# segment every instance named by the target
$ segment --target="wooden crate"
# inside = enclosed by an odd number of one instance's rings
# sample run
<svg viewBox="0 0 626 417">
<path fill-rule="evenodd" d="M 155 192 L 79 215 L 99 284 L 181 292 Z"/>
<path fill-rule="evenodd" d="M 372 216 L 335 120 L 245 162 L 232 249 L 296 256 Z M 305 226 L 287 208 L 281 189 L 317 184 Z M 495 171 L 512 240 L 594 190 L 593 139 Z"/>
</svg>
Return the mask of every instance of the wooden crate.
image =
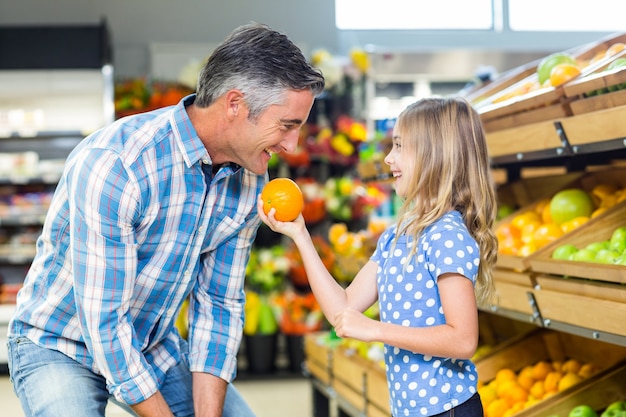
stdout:
<svg viewBox="0 0 626 417">
<path fill-rule="evenodd" d="M 529 294 L 533 293 L 534 285 L 532 276 L 526 273 L 504 269 L 496 268 L 494 272 L 495 296 L 494 304 L 490 307 L 494 311 L 500 309 L 504 309 L 532 316 L 534 311 L 529 300 Z"/>
<path fill-rule="evenodd" d="M 516 417 L 546 416 L 567 416 L 574 407 L 584 404 L 588 405 L 594 409 L 598 415 L 610 404 L 616 401 L 622 401 L 626 400 L 626 363 L 623 362 L 586 380 L 566 392 L 559 393 L 551 397 L 515 414 Z"/>
<path fill-rule="evenodd" d="M 533 365 L 541 361 L 564 361 L 568 359 L 576 359 L 584 363 L 592 363 L 600 370 L 606 370 L 626 359 L 626 348 L 621 346 L 570 334 L 543 329 L 542 329 L 499 351 L 497 355 L 490 356 L 476 363 L 478 378 L 481 382 L 487 383 L 495 378 L 496 374 L 500 369 L 508 368 L 516 372 L 529 365 Z"/>
<path fill-rule="evenodd" d="M 537 251 L 524 259 L 525 264 L 535 273 L 550 274 L 562 276 L 570 276 L 626 284 L 626 266 L 552 259 L 552 254 L 555 249 L 564 244 L 572 244 L 580 249 L 594 242 L 608 240 L 615 229 L 620 226 L 626 226 L 626 201 L 623 201 L 602 214 Z"/>
<path fill-rule="evenodd" d="M 359 356 L 354 350 L 340 346 L 336 348 L 333 357 L 331 371 L 333 376 L 331 385 L 340 397 L 358 410 L 365 412 L 367 404 L 366 395 L 366 375 L 369 365 L 369 361 Z"/>
<path fill-rule="evenodd" d="M 569 103 L 572 115 L 577 115 L 619 106 L 626 105 L 626 91 L 622 90 L 617 90 L 616 87 L 626 82 L 626 68 L 618 68 L 608 71 L 606 69 L 613 61 L 626 56 L 626 50 L 625 50 L 607 59 L 604 60 L 597 65 L 595 71 L 584 77 L 579 78 L 565 85 L 564 90 L 565 96 L 572 99 Z M 587 95 L 592 92 L 603 89 L 607 91 L 605 93 L 596 95 Z"/>
<path fill-rule="evenodd" d="M 332 367 L 333 347 L 327 343 L 329 332 L 315 332 L 317 333 L 305 334 L 304 340 L 305 366 L 314 378 L 327 385 L 330 385 L 332 380 Z"/>
<path fill-rule="evenodd" d="M 561 187 L 543 196 L 549 198 L 562 189 L 571 188 L 580 188 L 589 192 L 597 185 L 602 184 L 616 185 L 619 189 L 626 187 L 626 168 L 612 168 L 592 172 L 582 173 L 577 173 L 572 176 L 570 181 L 566 178 L 560 183 Z M 566 234 L 545 247 L 538 250 L 533 254 L 527 257 L 503 254 L 498 254 L 497 267 L 522 271 L 532 270 L 531 259 L 540 256 L 541 252 L 548 251 L 551 255 L 552 251 L 548 247 L 556 247 L 563 243 L 574 231 Z M 496 224 L 495 227 L 504 222 L 510 222 L 513 217 L 533 209 L 534 203 L 520 209 Z M 594 223 L 605 217 L 610 212 L 608 211 L 589 222 Z"/>
<path fill-rule="evenodd" d="M 607 141 L 626 137 L 626 124 L 622 122 L 626 117 L 626 105 L 619 106 L 582 114 L 571 117 L 565 118 L 561 121 L 561 125 L 569 143 L 573 146 L 577 146 Z"/>
<path fill-rule="evenodd" d="M 575 98 L 565 95 L 565 87 L 568 83 L 555 87 L 532 88 L 527 94 L 511 96 L 511 92 L 520 90 L 529 85 L 538 85 L 537 73 L 535 71 L 525 78 L 482 101 L 476 106 L 487 132 L 492 132 L 503 129 L 517 127 L 523 124 L 531 124 L 546 121 L 550 122 L 573 115 L 570 104 Z M 565 51 L 575 57 L 577 61 L 585 65 L 578 79 L 583 78 L 597 71 L 598 67 L 606 64 L 607 60 L 602 60 L 590 65 L 585 64 L 614 43 L 626 41 L 626 34 L 621 33 L 612 35 L 595 42 Z"/>
<path fill-rule="evenodd" d="M 366 371 L 366 393 L 368 404 L 368 416 L 373 415 L 378 415 L 382 413 L 382 415 L 390 416 L 391 414 L 389 402 L 389 392 L 385 370 L 378 364 L 371 362 Z"/>
<path fill-rule="evenodd" d="M 557 131 L 552 121 L 541 121 L 543 122 L 529 124 L 522 126 L 517 126 L 511 123 L 510 128 L 491 132 L 487 131 L 485 137 L 489 154 L 492 157 L 497 157 L 509 155 L 522 154 L 542 150 L 554 149 L 562 147 L 562 143 Z"/>
<path fill-rule="evenodd" d="M 626 336 L 626 289 L 625 285 L 577 279 L 565 279 L 552 276 L 538 275 L 537 279 L 538 287 L 534 293 L 535 299 L 543 319 L 555 321 L 593 330 L 621 336 Z"/>
</svg>

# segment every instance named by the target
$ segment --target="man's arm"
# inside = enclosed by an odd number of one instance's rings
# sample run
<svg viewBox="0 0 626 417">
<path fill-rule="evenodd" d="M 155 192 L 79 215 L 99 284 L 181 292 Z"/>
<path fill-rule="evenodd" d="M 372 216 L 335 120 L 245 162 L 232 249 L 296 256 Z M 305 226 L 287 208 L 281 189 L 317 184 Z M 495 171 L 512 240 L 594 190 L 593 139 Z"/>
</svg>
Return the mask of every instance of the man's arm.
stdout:
<svg viewBox="0 0 626 417">
<path fill-rule="evenodd" d="M 158 392 L 144 401 L 130 406 L 133 411 L 140 417 L 175 417 L 160 392 Z"/>
<path fill-rule="evenodd" d="M 222 415 L 224 402 L 228 384 L 226 381 L 218 377 L 207 373 L 192 372 L 193 384 L 193 389 L 194 411 L 196 417 L 221 417 Z"/>
</svg>

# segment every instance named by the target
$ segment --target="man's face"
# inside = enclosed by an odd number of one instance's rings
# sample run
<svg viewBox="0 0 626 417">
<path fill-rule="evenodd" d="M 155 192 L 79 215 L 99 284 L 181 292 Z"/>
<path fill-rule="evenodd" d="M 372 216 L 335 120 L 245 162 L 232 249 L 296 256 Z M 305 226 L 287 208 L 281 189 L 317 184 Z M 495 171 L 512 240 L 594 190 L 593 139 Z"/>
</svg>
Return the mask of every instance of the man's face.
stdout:
<svg viewBox="0 0 626 417">
<path fill-rule="evenodd" d="M 261 175 L 267 171 L 267 167 L 271 154 L 283 151 L 290 153 L 295 151 L 298 143 L 300 129 L 307 120 L 314 101 L 314 95 L 309 91 L 302 91 L 288 90 L 285 95 L 285 100 L 283 104 L 270 106 L 258 116 L 256 120 L 249 120 L 247 116 L 248 112 L 245 112 L 245 120 L 241 119 L 241 139 L 232 145 L 238 164 L 255 173 Z"/>
</svg>

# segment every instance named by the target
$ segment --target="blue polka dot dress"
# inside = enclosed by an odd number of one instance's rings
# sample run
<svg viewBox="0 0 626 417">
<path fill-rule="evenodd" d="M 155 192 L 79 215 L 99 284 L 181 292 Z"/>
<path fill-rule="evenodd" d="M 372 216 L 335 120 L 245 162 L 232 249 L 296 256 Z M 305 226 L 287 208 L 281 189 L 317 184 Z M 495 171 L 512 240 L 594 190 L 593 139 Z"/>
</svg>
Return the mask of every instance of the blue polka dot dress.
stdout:
<svg viewBox="0 0 626 417">
<path fill-rule="evenodd" d="M 451 211 L 426 228 L 420 237 L 417 253 L 411 259 L 407 258 L 413 243 L 413 237 L 401 236 L 394 247 L 396 231 L 395 225 L 381 235 L 371 259 L 378 264 L 377 280 L 381 321 L 409 327 L 425 327 L 445 324 L 445 319 L 437 288 L 437 277 L 445 273 L 459 273 L 475 283 L 479 262 L 479 250 L 476 242 L 469 233 L 458 211 Z M 392 416 L 429 416 L 444 412 L 468 400 L 476 391 L 477 376 L 474 364 L 468 360 L 429 356 L 385 345 L 385 360 Z"/>
</svg>

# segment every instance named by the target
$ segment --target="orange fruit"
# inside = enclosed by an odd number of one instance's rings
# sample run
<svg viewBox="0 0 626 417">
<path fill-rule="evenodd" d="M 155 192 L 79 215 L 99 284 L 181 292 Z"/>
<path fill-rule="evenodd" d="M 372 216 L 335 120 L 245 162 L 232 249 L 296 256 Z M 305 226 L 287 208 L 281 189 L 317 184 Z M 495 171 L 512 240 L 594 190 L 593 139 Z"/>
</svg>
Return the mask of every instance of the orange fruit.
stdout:
<svg viewBox="0 0 626 417">
<path fill-rule="evenodd" d="M 561 228 L 564 233 L 568 233 L 582 225 L 588 221 L 589 221 L 590 217 L 584 216 L 580 216 L 565 222 L 560 225 Z"/>
<path fill-rule="evenodd" d="M 503 417 L 504 413 L 509 409 L 509 404 L 507 400 L 502 398 L 499 398 L 490 403 L 485 409 L 486 413 L 486 417 Z"/>
<path fill-rule="evenodd" d="M 530 223 L 541 222 L 541 217 L 536 211 L 530 210 L 515 216 L 511 220 L 511 225 L 521 231 L 526 224 Z"/>
<path fill-rule="evenodd" d="M 544 384 L 542 380 L 538 380 L 533 384 L 529 390 L 530 395 L 534 398 L 537 399 L 541 399 L 544 397 L 545 393 Z"/>
<path fill-rule="evenodd" d="M 495 379 L 495 380 L 499 382 L 508 381 L 514 381 L 518 378 L 516 372 L 509 368 L 502 368 L 496 372 Z"/>
<path fill-rule="evenodd" d="M 581 382 L 585 378 L 583 378 L 579 375 L 573 372 L 568 372 L 562 377 L 558 383 L 558 391 L 562 391 Z"/>
<path fill-rule="evenodd" d="M 578 65 L 574 64 L 566 63 L 557 64 L 550 72 L 550 83 L 554 88 L 565 83 L 580 75 L 581 71 Z"/>
<path fill-rule="evenodd" d="M 555 371 L 551 371 L 553 372 L 548 373 L 544 381 L 544 388 L 546 392 L 557 392 L 559 383 L 563 375 L 561 372 Z"/>
<path fill-rule="evenodd" d="M 562 366 L 560 370 L 565 373 L 578 373 L 582 367 L 582 363 L 578 360 L 573 358 L 565 361 Z"/>
<path fill-rule="evenodd" d="M 543 247 L 562 236 L 564 234 L 560 226 L 552 223 L 541 225 L 535 232 L 533 236 L 534 238 L 534 242 L 537 248 Z"/>
<path fill-rule="evenodd" d="M 605 53 L 605 57 L 610 57 L 615 55 L 624 50 L 626 45 L 624 43 L 618 42 L 613 44 L 607 49 Z"/>
<path fill-rule="evenodd" d="M 549 373 L 553 371 L 553 368 L 551 364 L 545 361 L 538 361 L 533 367 L 533 376 L 536 381 L 544 380 L 548 374 Z"/>
<path fill-rule="evenodd" d="M 581 367 L 578 373 L 581 377 L 586 378 L 588 378 L 595 374 L 598 370 L 596 366 L 594 364 L 590 363 L 586 363 L 581 366 Z"/>
<path fill-rule="evenodd" d="M 497 394 L 494 388 L 487 385 L 485 385 L 477 389 L 480 396 L 483 406 L 483 408 L 485 408 L 490 404 L 497 399 Z"/>
<path fill-rule="evenodd" d="M 263 203 L 263 209 L 266 214 L 273 208 L 275 209 L 275 219 L 286 222 L 295 220 L 302 211 L 304 207 L 304 197 L 298 185 L 292 180 L 288 178 L 275 178 L 267 183 L 262 190 L 261 196 Z"/>
</svg>

